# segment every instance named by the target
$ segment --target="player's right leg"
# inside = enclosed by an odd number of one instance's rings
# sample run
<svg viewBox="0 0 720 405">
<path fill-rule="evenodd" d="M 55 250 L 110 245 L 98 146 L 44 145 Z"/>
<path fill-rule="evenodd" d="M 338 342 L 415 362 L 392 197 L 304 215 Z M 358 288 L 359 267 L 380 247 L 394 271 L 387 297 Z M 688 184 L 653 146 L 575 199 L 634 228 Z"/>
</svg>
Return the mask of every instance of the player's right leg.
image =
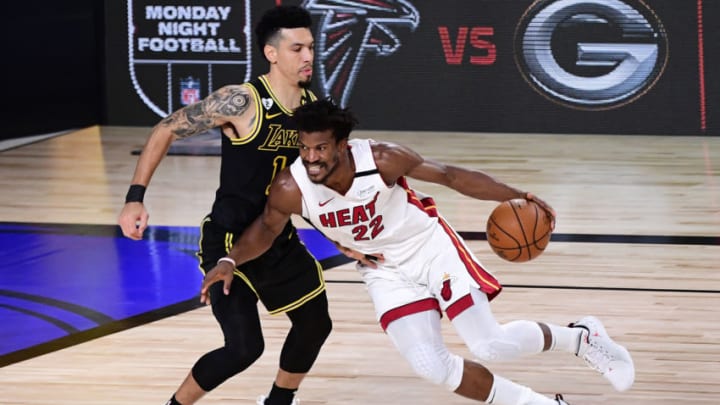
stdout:
<svg viewBox="0 0 720 405">
<path fill-rule="evenodd" d="M 210 293 L 212 310 L 223 332 L 225 345 L 205 354 L 198 359 L 188 376 L 175 393 L 174 398 L 179 404 L 186 405 L 193 404 L 206 393 L 212 390 L 228 379 L 244 370 L 256 361 L 264 351 L 264 344 L 259 316 L 257 308 L 257 299 L 253 291 L 239 278 L 235 276 L 229 295 L 225 295 L 222 290 L 222 283 L 217 283 L 210 287 Z"/>
<path fill-rule="evenodd" d="M 224 295 L 222 283 L 215 283 L 210 288 L 210 299 L 213 313 L 223 332 L 225 345 L 200 357 L 169 403 L 187 405 L 193 404 L 205 394 L 218 386 L 223 382 L 247 368 L 258 359 L 264 350 L 264 344 L 257 304 L 258 299 L 256 294 L 244 280 L 237 276 L 233 280 L 229 295 Z M 213 268 L 219 258 L 224 256 L 227 251 L 226 240 L 228 236 L 225 230 L 213 223 L 209 218 L 205 218 L 201 226 L 201 235 L 198 254 L 201 269 L 206 272 Z"/>
<path fill-rule="evenodd" d="M 285 313 L 291 321 L 291 326 L 285 339 L 280 355 L 278 372 L 267 396 L 258 397 L 258 403 L 265 405 L 295 405 L 298 401 L 294 396 L 305 376 L 310 370 L 318 356 L 322 346 L 331 332 L 332 324 L 329 312 L 322 267 L 302 243 L 290 222 L 282 233 L 276 240 L 272 248 L 265 253 L 262 260 L 243 267 L 244 271 L 266 309 L 271 314 Z"/>
<path fill-rule="evenodd" d="M 463 376 L 464 360 L 459 356 L 450 352 L 445 345 L 441 334 L 440 314 L 435 310 L 428 310 L 400 317 L 387 324 L 386 332 L 399 352 L 408 362 L 418 375 L 435 384 L 442 385 L 454 392 L 460 385 Z M 484 383 L 488 388 L 491 383 L 490 375 L 483 375 L 484 381 L 478 381 L 479 384 Z"/>
</svg>

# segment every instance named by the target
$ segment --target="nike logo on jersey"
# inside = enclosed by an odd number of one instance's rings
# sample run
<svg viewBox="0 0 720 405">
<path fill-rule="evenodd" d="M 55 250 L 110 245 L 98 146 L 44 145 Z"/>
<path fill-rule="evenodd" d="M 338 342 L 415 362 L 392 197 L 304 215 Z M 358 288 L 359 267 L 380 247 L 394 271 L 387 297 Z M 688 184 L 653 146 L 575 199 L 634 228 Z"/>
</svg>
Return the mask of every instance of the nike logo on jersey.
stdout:
<svg viewBox="0 0 720 405">
<path fill-rule="evenodd" d="M 319 202 L 319 206 L 322 207 L 329 203 L 330 202 L 335 198 L 333 197 L 325 201 Z"/>
<path fill-rule="evenodd" d="M 284 113 L 280 112 L 275 114 L 269 114 L 267 111 L 265 114 L 265 119 L 269 120 L 274 118 L 282 114 Z"/>
</svg>

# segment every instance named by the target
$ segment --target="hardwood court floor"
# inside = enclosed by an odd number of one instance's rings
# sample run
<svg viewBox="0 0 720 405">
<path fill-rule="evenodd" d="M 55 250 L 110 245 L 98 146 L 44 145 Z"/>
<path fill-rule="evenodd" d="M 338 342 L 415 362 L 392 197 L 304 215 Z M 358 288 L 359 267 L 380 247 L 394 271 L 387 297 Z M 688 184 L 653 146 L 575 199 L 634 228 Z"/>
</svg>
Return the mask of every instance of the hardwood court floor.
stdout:
<svg viewBox="0 0 720 405">
<path fill-rule="evenodd" d="M 401 142 L 430 157 L 488 171 L 504 181 L 533 192 L 550 202 L 559 214 L 555 236 L 543 256 L 527 264 L 508 264 L 493 255 L 482 239 L 468 242 L 483 263 L 507 286 L 492 305 L 499 320 L 528 319 L 565 324 L 589 313 L 599 316 L 614 339 L 626 345 L 634 357 L 637 374 L 632 390 L 619 394 L 574 356 L 555 352 L 490 366 L 492 370 L 549 395 L 561 391 L 572 405 L 610 404 L 614 405 L 717 404 L 720 399 L 720 187 L 720 137 L 598 136 L 379 132 L 358 132 L 354 135 Z M 199 355 L 221 344 L 221 335 L 207 307 L 198 309 L 0 368 L 0 404 L 161 404 L 170 396 Z M 149 128 L 95 127 L 0 153 L 0 207 L 0 221 L 93 224 L 114 224 L 136 160 L 129 152 L 143 143 Z M 325 271 L 335 329 L 298 394 L 303 404 L 466 404 L 473 403 L 422 381 L 411 372 L 375 321 L 371 304 L 351 264 Z M 195 226 L 209 208 L 217 184 L 219 161 L 215 156 L 168 156 L 157 171 L 146 198 L 153 225 Z M 253 404 L 256 396 L 267 392 L 274 376 L 281 343 L 289 322 L 282 316 L 268 317 L 261 308 L 266 336 L 266 353 L 254 366 L 208 395 L 201 404 Z M 440 187 L 410 181 L 419 189 L 434 196 L 443 215 L 461 232 L 481 232 L 494 203 L 475 201 Z M 470 356 L 445 319 L 443 332 L 452 351 Z"/>
</svg>

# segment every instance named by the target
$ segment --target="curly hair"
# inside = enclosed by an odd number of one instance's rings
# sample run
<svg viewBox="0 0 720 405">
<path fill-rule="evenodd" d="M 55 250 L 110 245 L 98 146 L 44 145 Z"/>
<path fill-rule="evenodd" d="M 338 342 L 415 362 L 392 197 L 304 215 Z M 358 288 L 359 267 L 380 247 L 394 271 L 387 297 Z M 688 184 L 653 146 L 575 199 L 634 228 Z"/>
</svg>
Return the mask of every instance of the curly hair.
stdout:
<svg viewBox="0 0 720 405">
<path fill-rule="evenodd" d="M 320 99 L 300 106 L 294 110 L 293 119 L 297 126 L 299 131 L 306 132 L 317 132 L 331 129 L 336 142 L 348 138 L 350 133 L 358 123 L 357 119 L 351 111 L 347 108 L 342 108 L 338 106 L 329 99 Z"/>
</svg>

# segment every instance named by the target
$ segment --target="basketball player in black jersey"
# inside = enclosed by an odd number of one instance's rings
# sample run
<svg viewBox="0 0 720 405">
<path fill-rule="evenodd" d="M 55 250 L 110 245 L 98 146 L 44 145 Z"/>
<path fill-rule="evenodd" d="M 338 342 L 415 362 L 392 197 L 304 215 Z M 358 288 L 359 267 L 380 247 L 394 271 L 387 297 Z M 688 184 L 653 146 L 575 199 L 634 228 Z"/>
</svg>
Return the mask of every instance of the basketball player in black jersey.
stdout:
<svg viewBox="0 0 720 405">
<path fill-rule="evenodd" d="M 139 158 L 128 194 L 118 221 L 126 237 L 139 240 L 147 226 L 148 214 L 143 204 L 143 197 L 152 175 L 174 140 L 202 133 L 219 126 L 223 132 L 220 183 L 211 212 L 202 222 L 199 256 L 201 269 L 206 273 L 225 257 L 239 235 L 262 212 L 270 184 L 275 175 L 298 156 L 296 129 L 290 120 L 294 108 L 316 98 L 308 89 L 312 74 L 314 40 L 311 31 L 311 16 L 301 7 L 280 6 L 266 12 L 255 27 L 256 39 L 260 50 L 270 64 L 269 72 L 247 83 L 223 87 L 199 102 L 175 111 L 154 127 Z M 221 283 L 216 284 L 210 293 L 213 312 L 224 334 L 225 345 L 202 356 L 167 404 L 191 405 L 229 378 L 250 366 L 263 352 L 264 344 L 257 306 L 258 298 L 270 313 L 286 313 L 292 323 L 281 353 L 278 373 L 268 396 L 258 398 L 258 405 L 288 405 L 296 403 L 294 395 L 302 380 L 313 364 L 332 327 L 328 312 L 326 292 L 321 267 L 299 240 L 295 229 L 289 221 L 270 250 L 255 260 L 237 267 L 230 294 L 225 296 Z"/>
</svg>

